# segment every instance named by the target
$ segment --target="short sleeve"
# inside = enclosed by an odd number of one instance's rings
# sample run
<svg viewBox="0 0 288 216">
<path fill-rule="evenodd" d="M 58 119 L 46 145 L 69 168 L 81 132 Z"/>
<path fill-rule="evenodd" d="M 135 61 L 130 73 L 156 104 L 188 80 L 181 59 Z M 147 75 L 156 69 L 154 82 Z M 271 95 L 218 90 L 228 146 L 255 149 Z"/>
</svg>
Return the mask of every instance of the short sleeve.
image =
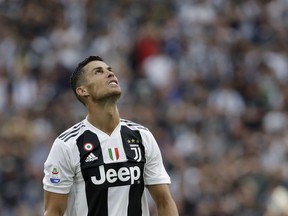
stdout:
<svg viewBox="0 0 288 216">
<path fill-rule="evenodd" d="M 68 194 L 73 183 L 73 179 L 75 175 L 75 172 L 71 160 L 71 153 L 66 143 L 63 143 L 60 139 L 56 139 L 53 144 L 49 154 L 45 163 L 44 164 L 44 171 L 43 186 L 44 190 L 51 192 L 63 194 Z"/>
<path fill-rule="evenodd" d="M 144 174 L 144 181 L 146 185 L 165 184 L 170 184 L 171 182 L 169 175 L 168 175 L 164 166 L 161 153 L 158 145 L 154 137 L 151 132 L 150 133 L 149 131 L 141 135 L 146 139 L 143 139 L 143 143 L 145 147 L 146 165 L 145 163 Z"/>
</svg>

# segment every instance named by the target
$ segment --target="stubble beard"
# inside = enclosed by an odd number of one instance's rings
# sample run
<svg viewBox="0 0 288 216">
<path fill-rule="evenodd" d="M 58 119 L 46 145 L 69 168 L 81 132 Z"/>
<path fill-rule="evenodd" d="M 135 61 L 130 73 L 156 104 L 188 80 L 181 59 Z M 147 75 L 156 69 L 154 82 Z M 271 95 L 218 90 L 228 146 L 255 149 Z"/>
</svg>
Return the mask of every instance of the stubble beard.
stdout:
<svg viewBox="0 0 288 216">
<path fill-rule="evenodd" d="M 123 92 L 119 91 L 117 92 L 110 92 L 106 94 L 101 97 L 100 97 L 97 98 L 93 97 L 93 102 L 96 103 L 111 102 L 112 102 L 116 103 L 119 99 L 122 93 Z"/>
</svg>

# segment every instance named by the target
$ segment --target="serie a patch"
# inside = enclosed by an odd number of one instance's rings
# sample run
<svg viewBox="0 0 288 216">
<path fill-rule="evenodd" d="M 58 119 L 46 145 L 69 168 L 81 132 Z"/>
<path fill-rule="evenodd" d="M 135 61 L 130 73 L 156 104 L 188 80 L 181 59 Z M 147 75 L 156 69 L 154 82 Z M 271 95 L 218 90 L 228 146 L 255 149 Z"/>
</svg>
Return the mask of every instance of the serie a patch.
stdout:
<svg viewBox="0 0 288 216">
<path fill-rule="evenodd" d="M 54 166 L 53 166 L 50 172 L 50 182 L 56 184 L 57 184 L 61 181 L 61 177 L 60 170 L 58 167 Z"/>
</svg>

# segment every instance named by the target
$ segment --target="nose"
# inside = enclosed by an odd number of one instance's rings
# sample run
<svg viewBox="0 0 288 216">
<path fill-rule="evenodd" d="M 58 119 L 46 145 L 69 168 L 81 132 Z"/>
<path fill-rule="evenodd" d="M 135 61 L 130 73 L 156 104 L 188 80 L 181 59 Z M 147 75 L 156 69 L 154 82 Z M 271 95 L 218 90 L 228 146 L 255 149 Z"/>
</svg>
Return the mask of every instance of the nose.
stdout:
<svg viewBox="0 0 288 216">
<path fill-rule="evenodd" d="M 116 76 L 114 74 L 114 72 L 110 71 L 109 71 L 108 72 L 108 78 Z"/>
</svg>

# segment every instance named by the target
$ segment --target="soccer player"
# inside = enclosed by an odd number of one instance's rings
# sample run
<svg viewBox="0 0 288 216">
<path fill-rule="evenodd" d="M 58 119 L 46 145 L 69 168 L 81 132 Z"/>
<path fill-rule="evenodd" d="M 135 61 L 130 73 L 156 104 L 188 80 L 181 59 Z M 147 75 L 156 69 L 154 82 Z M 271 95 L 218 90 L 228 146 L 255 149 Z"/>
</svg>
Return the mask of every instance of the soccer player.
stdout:
<svg viewBox="0 0 288 216">
<path fill-rule="evenodd" d="M 149 210 L 145 190 L 145 186 L 153 198 L 159 216 L 178 216 L 178 211 L 169 189 L 170 179 L 163 165 L 162 158 L 158 145 L 151 132 L 146 128 L 133 122 L 120 118 L 116 104 L 121 94 L 121 89 L 118 80 L 113 71 L 99 56 L 90 56 L 79 64 L 72 75 L 70 81 L 71 87 L 79 101 L 85 105 L 88 113 L 86 118 L 58 136 L 54 142 L 44 166 L 45 175 L 43 179 L 45 216 L 57 216 L 61 215 L 72 216 L 149 216 Z"/>
</svg>

